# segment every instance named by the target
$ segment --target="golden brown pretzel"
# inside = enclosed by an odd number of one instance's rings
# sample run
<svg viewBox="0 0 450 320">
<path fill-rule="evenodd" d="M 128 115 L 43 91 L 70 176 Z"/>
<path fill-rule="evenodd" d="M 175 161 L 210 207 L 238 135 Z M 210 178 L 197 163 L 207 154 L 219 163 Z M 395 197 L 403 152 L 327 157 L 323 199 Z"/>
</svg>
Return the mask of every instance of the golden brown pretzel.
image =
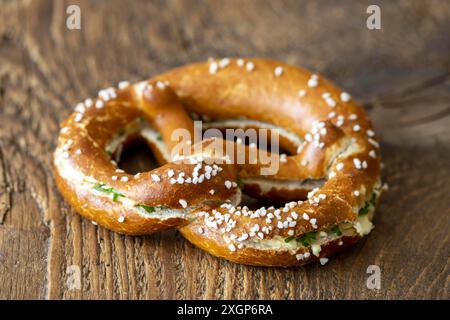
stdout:
<svg viewBox="0 0 450 320">
<path fill-rule="evenodd" d="M 80 214 L 114 231 L 135 235 L 145 234 L 169 228 L 177 228 L 190 242 L 212 254 L 239 263 L 270 266 L 293 266 L 319 259 L 323 265 L 331 255 L 353 244 L 372 229 L 371 220 L 381 192 L 379 147 L 365 111 L 347 94 L 322 77 L 280 62 L 260 59 L 223 59 L 185 66 L 168 72 L 148 81 L 135 84 L 121 83 L 118 89 L 109 88 L 100 92 L 97 99 L 83 101 L 63 124 L 54 158 L 57 185 L 65 198 Z M 281 142 L 293 155 L 275 155 L 280 169 L 271 176 L 260 176 L 261 164 L 230 163 L 208 164 L 216 157 L 204 151 L 189 156 L 184 154 L 169 155 L 176 143 L 170 138 L 175 129 L 183 128 L 192 134 L 194 128 L 188 112 L 210 118 L 205 127 L 266 128 L 280 131 Z M 162 167 L 133 176 L 120 170 L 110 156 L 118 154 L 123 143 L 132 135 L 141 135 L 148 141 Z M 287 202 L 284 206 L 252 209 L 240 205 L 242 187 L 249 195 Z M 221 139 L 207 139 L 198 144 L 206 146 Z M 244 146 L 246 154 L 255 146 Z"/>
</svg>

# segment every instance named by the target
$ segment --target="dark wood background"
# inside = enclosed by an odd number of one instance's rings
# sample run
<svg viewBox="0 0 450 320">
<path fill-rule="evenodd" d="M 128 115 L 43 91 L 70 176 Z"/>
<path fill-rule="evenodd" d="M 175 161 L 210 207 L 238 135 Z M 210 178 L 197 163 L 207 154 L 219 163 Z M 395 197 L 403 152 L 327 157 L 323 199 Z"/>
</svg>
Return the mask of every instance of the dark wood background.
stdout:
<svg viewBox="0 0 450 320">
<path fill-rule="evenodd" d="M 122 299 L 248 298 L 263 299 L 365 299 L 432 298 L 449 299 L 450 160 L 450 7 L 447 1 L 246 1 L 32 1 L 0 0 L 0 298 L 67 299 L 79 298 Z M 79 217 L 58 194 L 51 171 L 51 160 L 60 121 L 67 117 L 77 102 L 120 80 L 139 80 L 176 66 L 210 57 L 259 56 L 275 58 L 322 72 L 360 100 L 368 110 L 382 139 L 385 179 L 391 187 L 382 202 L 375 220 L 376 228 L 371 235 L 350 251 L 333 259 L 326 266 L 314 265 L 294 269 L 257 268 L 238 265 L 215 258 L 195 248 L 173 231 L 145 237 L 125 237 L 95 226 Z M 382 30 L 366 29 L 366 8 L 371 3 L 378 3 L 382 11 Z M 75 3 L 81 6 L 82 28 L 70 31 L 66 27 L 66 6 Z M 369 290 L 366 285 L 368 265 L 379 265 L 381 272 L 381 290 Z M 81 290 L 69 290 L 67 268 L 74 265 L 81 268 Z"/>
</svg>

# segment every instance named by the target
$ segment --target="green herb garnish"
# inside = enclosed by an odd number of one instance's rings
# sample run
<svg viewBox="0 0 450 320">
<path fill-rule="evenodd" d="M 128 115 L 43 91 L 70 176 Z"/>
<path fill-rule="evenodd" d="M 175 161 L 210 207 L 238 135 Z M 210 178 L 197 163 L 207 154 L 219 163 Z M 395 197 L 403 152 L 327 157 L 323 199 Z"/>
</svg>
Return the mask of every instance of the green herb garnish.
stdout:
<svg viewBox="0 0 450 320">
<path fill-rule="evenodd" d="M 243 179 L 241 179 L 238 177 L 236 182 L 238 187 L 242 190 L 244 188 L 244 184 L 242 180 Z"/>
<path fill-rule="evenodd" d="M 112 155 L 112 152 L 109 150 L 105 150 L 105 154 L 109 157 L 113 156 Z"/>
<path fill-rule="evenodd" d="M 294 239 L 296 238 L 294 237 L 289 237 L 284 240 L 285 242 L 286 243 L 287 243 L 293 240 Z"/>
<path fill-rule="evenodd" d="M 365 203 L 364 207 L 360 208 L 358 214 L 359 216 L 364 215 L 368 213 L 370 208 L 370 206 L 375 206 L 376 204 L 376 195 L 377 194 L 373 193 L 371 199 L 365 202 Z"/>
<path fill-rule="evenodd" d="M 309 232 L 311 233 L 307 233 L 300 237 L 288 237 L 284 239 L 285 243 L 289 243 L 291 241 L 295 239 L 296 241 L 301 243 L 302 245 L 306 247 L 311 245 L 314 240 L 315 242 L 317 232 Z"/>
<path fill-rule="evenodd" d="M 306 247 L 311 245 L 316 239 L 316 232 L 309 232 L 311 233 L 307 233 L 302 236 L 298 238 L 297 237 L 297 241 L 301 243 L 302 245 Z"/>
<path fill-rule="evenodd" d="M 295 239 L 296 241 L 300 243 L 304 246 L 307 247 L 311 245 L 316 239 L 317 235 L 317 232 L 309 232 L 311 233 L 307 233 L 302 236 L 297 238 L 293 237 L 288 237 L 284 239 L 285 243 L 288 243 Z M 342 232 L 337 224 L 329 230 L 338 236 L 342 236 Z"/>
<path fill-rule="evenodd" d="M 331 228 L 331 232 L 332 232 L 338 236 L 341 236 L 342 234 L 342 233 L 338 225 L 335 225 L 335 226 Z"/>
<path fill-rule="evenodd" d="M 119 136 L 122 136 L 126 133 L 125 128 L 121 128 L 117 131 L 117 135 Z"/>
<path fill-rule="evenodd" d="M 161 205 L 159 206 L 150 206 L 142 204 L 138 204 L 135 206 L 143 209 L 148 213 L 154 213 L 158 208 L 160 209 L 164 209 L 168 207 L 166 206 Z"/>
<path fill-rule="evenodd" d="M 111 187 L 109 187 L 104 184 L 96 184 L 94 187 L 94 189 L 101 192 L 109 193 L 114 189 Z"/>
<path fill-rule="evenodd" d="M 114 201 L 118 201 L 116 200 L 120 197 L 124 197 L 124 195 L 120 193 L 113 188 L 106 185 L 102 183 L 101 183 L 94 185 L 94 189 L 100 192 L 107 193 L 111 194 L 113 202 Z"/>
<path fill-rule="evenodd" d="M 149 213 L 153 213 L 155 211 L 155 207 L 154 206 L 150 206 L 141 204 L 139 204 L 135 206 L 143 209 L 145 210 L 145 211 Z"/>
<path fill-rule="evenodd" d="M 365 207 L 360 208 L 358 214 L 360 216 L 367 214 L 369 211 L 370 203 L 368 202 L 366 202 L 364 206 Z"/>
<path fill-rule="evenodd" d="M 159 132 L 156 136 L 157 141 L 162 141 L 162 136 Z"/>
</svg>

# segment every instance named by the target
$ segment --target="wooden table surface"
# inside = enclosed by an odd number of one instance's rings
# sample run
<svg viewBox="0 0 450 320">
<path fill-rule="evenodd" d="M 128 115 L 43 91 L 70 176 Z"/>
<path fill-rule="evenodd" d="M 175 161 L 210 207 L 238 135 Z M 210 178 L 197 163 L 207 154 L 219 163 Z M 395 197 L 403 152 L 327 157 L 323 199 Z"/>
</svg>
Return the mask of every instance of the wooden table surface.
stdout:
<svg viewBox="0 0 450 320">
<path fill-rule="evenodd" d="M 450 7 L 446 1 L 290 1 L 32 1 L 0 0 L 0 298 L 62 299 L 188 299 L 192 298 L 317 299 L 368 299 L 431 298 L 449 299 L 450 159 Z M 60 122 L 69 115 L 77 102 L 118 81 L 143 79 L 176 66 L 211 57 L 258 56 L 275 58 L 323 73 L 363 103 L 382 137 L 384 176 L 391 189 L 383 199 L 375 220 L 376 228 L 368 237 L 351 250 L 333 259 L 325 266 L 316 265 L 287 269 L 246 267 L 215 258 L 194 247 L 174 231 L 143 237 L 122 236 L 93 225 L 76 214 L 57 192 L 51 170 L 51 161 Z M 372 2 L 381 6 L 381 30 L 366 29 L 366 8 Z M 66 25 L 66 9 L 69 4 L 79 4 L 81 11 L 81 30 L 67 30 Z M 368 265 L 381 267 L 381 289 L 371 291 L 366 285 Z M 75 271 L 80 268 L 81 288 L 69 286 Z"/>
</svg>

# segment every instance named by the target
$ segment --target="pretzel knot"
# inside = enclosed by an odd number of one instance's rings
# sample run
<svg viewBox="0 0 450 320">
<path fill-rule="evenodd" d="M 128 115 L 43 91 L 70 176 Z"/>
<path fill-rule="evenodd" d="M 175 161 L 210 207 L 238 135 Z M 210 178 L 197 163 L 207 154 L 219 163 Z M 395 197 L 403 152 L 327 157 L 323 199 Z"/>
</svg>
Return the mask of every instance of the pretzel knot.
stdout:
<svg viewBox="0 0 450 320">
<path fill-rule="evenodd" d="M 294 266 L 317 260 L 324 264 L 330 256 L 351 245 L 371 231 L 374 212 L 383 189 L 380 179 L 380 157 L 379 146 L 369 120 L 363 109 L 347 94 L 322 77 L 280 62 L 260 59 L 226 59 L 184 66 L 135 85 L 122 81 L 117 87 L 101 90 L 97 98 L 88 99 L 77 105 L 75 111 L 62 125 L 54 158 L 55 177 L 61 194 L 81 215 L 107 228 L 124 234 L 141 235 L 172 228 L 178 229 L 190 242 L 213 255 L 244 264 L 270 266 Z M 211 137 L 199 141 L 174 139 L 174 132 L 180 130 L 195 137 L 194 117 L 204 117 L 203 129 L 267 129 L 271 136 L 279 136 L 279 145 L 289 153 L 267 152 L 277 169 L 269 174 L 261 174 L 268 164 L 258 157 L 251 163 L 233 161 L 228 153 L 218 155 L 216 151 L 230 147 L 235 155 L 250 155 L 253 150 L 262 148 L 241 138 L 230 140 Z M 124 145 L 138 137 L 145 139 L 161 166 L 151 171 L 132 175 L 118 168 L 117 162 Z M 241 203 L 242 193 L 271 202 L 271 206 L 251 209 Z M 217 149 L 207 148 L 217 143 L 221 146 Z"/>
</svg>

